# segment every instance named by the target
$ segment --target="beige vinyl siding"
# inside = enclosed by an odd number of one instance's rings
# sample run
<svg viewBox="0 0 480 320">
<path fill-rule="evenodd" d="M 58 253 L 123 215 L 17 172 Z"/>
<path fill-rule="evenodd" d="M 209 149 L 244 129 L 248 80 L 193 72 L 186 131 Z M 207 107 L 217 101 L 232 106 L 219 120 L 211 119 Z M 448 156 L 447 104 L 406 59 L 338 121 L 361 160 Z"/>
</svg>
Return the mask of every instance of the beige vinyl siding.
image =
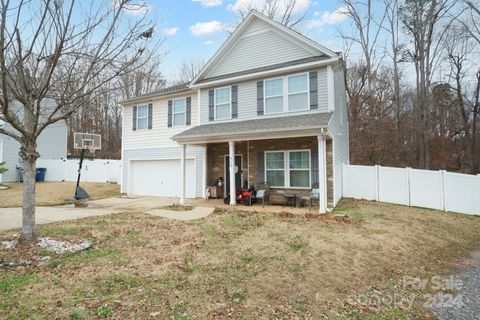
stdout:
<svg viewBox="0 0 480 320">
<path fill-rule="evenodd" d="M 226 53 L 225 57 L 209 72 L 206 78 L 218 76 L 265 66 L 311 57 L 315 55 L 303 48 L 299 45 L 279 34 L 271 28 L 267 28 L 258 32 L 254 32 L 241 36 L 233 45 L 231 51 Z"/>
<path fill-rule="evenodd" d="M 139 130 L 133 131 L 133 105 L 125 106 L 123 110 L 124 121 L 123 144 L 123 149 L 151 148 L 160 147 L 178 146 L 178 144 L 171 139 L 171 137 L 196 125 L 197 125 L 197 94 L 194 90 L 190 93 L 168 98 L 160 98 L 151 102 L 141 103 L 137 103 L 137 105 L 144 105 L 152 102 L 152 130 Z M 186 98 L 187 97 L 191 97 L 191 125 L 187 126 L 172 127 L 168 127 L 168 101 L 170 100 Z"/>
<path fill-rule="evenodd" d="M 225 121 L 237 121 L 254 119 L 264 116 L 257 116 L 257 81 L 263 79 L 256 79 L 238 83 L 238 118 L 229 120 L 222 120 Z M 328 112 L 328 96 L 327 73 L 326 67 L 318 68 L 318 99 L 319 107 L 318 111 L 323 112 Z M 201 89 L 200 108 L 200 123 L 203 124 L 213 123 L 216 121 L 209 121 L 209 113 L 208 106 L 209 100 L 208 95 L 209 89 Z M 277 116 L 289 115 L 291 113 L 281 113 Z"/>
<path fill-rule="evenodd" d="M 342 68 L 337 68 L 334 72 L 334 90 L 335 94 L 334 98 L 335 104 L 335 108 L 334 113 L 329 123 L 328 130 L 332 136 L 334 142 L 333 146 L 334 168 L 334 190 L 335 190 L 334 205 L 338 202 L 342 196 L 343 191 L 342 180 L 342 163 L 349 164 L 349 140 L 347 106 L 345 86 L 343 70 Z"/>
<path fill-rule="evenodd" d="M 259 19 L 254 19 L 243 32 L 243 34 L 247 34 L 265 29 L 272 27 L 264 21 L 263 21 Z"/>
</svg>

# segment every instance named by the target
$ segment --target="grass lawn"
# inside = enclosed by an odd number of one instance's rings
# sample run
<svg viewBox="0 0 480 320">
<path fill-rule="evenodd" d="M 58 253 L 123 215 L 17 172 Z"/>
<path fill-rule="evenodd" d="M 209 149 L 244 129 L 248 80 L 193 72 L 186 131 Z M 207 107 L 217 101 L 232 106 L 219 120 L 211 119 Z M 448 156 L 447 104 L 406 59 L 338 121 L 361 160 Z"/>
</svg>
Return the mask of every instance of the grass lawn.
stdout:
<svg viewBox="0 0 480 320">
<path fill-rule="evenodd" d="M 36 184 L 36 200 L 38 206 L 60 205 L 69 202 L 66 199 L 74 197 L 76 182 L 41 182 Z M 120 195 L 120 186 L 116 184 L 98 183 L 81 183 L 81 185 L 90 195 L 92 199 L 99 199 L 117 196 Z M 6 190 L 0 190 L 0 207 L 17 207 L 22 206 L 22 183 L 5 183 L 10 188 Z"/>
<path fill-rule="evenodd" d="M 430 312 L 421 305 L 432 288 L 419 289 L 402 286 L 403 281 L 412 277 L 423 279 L 451 274 L 461 260 L 480 245 L 480 218 L 465 215 L 363 201 L 343 200 L 336 213 L 346 213 L 352 217 L 352 223 L 336 221 L 332 216 L 252 213 L 219 210 L 206 218 L 189 222 L 175 221 L 141 214 L 123 214 L 41 226 L 39 234 L 74 241 L 86 238 L 94 242 L 94 248 L 74 255 L 52 258 L 44 265 L 3 268 L 0 273 L 0 318 L 71 319 L 111 318 L 120 319 L 223 319 L 227 318 L 254 319 L 328 318 L 335 319 L 403 319 L 410 315 L 420 318 L 432 318 Z M 358 299 L 372 294 L 402 297 L 416 296 L 413 304 L 400 305 L 391 303 L 364 306 Z M 0 263 L 18 259 L 25 252 L 0 250 Z M 11 239 L 15 231 L 0 233 L 0 240 Z M 37 249 L 35 254 L 40 256 L 50 254 Z"/>
</svg>

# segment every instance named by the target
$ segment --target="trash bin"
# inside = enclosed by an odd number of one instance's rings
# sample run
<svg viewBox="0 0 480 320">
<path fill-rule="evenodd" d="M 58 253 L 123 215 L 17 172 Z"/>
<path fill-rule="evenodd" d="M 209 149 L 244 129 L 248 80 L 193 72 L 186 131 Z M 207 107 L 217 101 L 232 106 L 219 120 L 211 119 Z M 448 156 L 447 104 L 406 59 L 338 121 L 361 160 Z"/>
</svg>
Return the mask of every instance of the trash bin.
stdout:
<svg viewBox="0 0 480 320">
<path fill-rule="evenodd" d="M 45 180 L 45 178 L 46 168 L 37 168 L 36 171 L 36 181 L 39 182 L 44 182 Z"/>
</svg>

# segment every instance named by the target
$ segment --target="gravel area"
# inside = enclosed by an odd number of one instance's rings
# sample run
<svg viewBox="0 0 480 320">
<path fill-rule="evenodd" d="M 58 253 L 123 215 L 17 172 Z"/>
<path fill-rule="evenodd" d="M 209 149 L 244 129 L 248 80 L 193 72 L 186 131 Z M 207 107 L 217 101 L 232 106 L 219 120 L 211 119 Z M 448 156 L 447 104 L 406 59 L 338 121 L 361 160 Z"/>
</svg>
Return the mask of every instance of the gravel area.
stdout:
<svg viewBox="0 0 480 320">
<path fill-rule="evenodd" d="M 439 320 L 453 319 L 460 320 L 480 319 L 480 251 L 477 251 L 472 254 L 472 258 L 466 266 L 456 275 L 463 281 L 460 289 L 453 293 L 453 304 L 446 303 L 442 306 L 434 306 L 432 310 Z"/>
</svg>

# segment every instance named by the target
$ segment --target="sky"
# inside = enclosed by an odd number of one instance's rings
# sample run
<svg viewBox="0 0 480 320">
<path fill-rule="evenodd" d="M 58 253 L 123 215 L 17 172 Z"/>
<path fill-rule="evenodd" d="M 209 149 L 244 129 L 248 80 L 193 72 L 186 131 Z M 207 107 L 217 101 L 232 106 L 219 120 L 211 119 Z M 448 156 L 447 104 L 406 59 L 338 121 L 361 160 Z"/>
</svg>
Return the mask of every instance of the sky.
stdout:
<svg viewBox="0 0 480 320">
<path fill-rule="evenodd" d="M 178 70 L 182 62 L 189 61 L 208 60 L 220 46 L 234 27 L 239 22 L 238 8 L 249 4 L 260 5 L 264 0 L 143 0 L 147 9 L 147 17 L 153 19 L 157 22 L 156 30 L 165 40 L 162 51 L 166 52 L 161 68 L 167 80 L 174 80 L 179 77 Z M 342 42 L 338 35 L 337 28 L 343 28 L 348 27 L 347 17 L 342 12 L 341 5 L 335 0 L 297 0 L 297 7 L 300 12 L 309 12 L 309 16 L 299 28 L 303 34 L 335 51 L 342 51 Z"/>
</svg>

